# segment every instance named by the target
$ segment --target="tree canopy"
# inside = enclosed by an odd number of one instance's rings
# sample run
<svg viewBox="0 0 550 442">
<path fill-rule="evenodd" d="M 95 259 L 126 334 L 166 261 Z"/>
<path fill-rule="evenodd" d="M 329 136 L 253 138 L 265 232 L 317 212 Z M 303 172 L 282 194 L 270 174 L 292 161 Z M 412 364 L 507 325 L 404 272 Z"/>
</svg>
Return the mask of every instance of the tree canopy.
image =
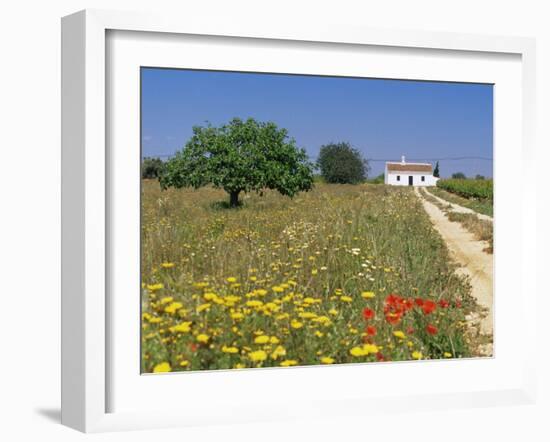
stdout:
<svg viewBox="0 0 550 442">
<path fill-rule="evenodd" d="M 437 160 L 436 165 L 433 172 L 433 176 L 436 177 L 440 177 L 439 160 L 438 162 Z"/>
<path fill-rule="evenodd" d="M 362 158 L 361 153 L 345 141 L 340 143 L 330 143 L 321 147 L 317 164 L 325 181 L 329 183 L 356 184 L 365 180 L 369 169 L 368 162 Z"/>
<path fill-rule="evenodd" d="M 235 117 L 227 124 L 217 127 L 210 125 L 193 127 L 193 135 L 182 150 L 166 163 L 165 171 L 160 179 L 161 187 L 192 187 L 197 188 L 209 184 L 225 190 L 230 195 L 230 203 L 232 207 L 239 205 L 239 196 L 240 192 L 260 191 L 264 189 L 272 189 L 291 197 L 299 192 L 311 189 L 313 182 L 313 166 L 308 160 L 305 150 L 297 147 L 294 140 L 289 137 L 286 129 L 277 127 L 273 122 L 259 122 L 251 118 L 244 121 Z"/>
<path fill-rule="evenodd" d="M 142 169 L 141 167 L 142 174 L 142 178 L 146 179 L 159 178 L 162 174 L 164 169 L 164 165 L 163 161 L 159 158 L 155 158 L 145 157 L 142 162 Z"/>
<path fill-rule="evenodd" d="M 464 173 L 460 172 L 456 172 L 452 174 L 452 178 L 455 179 L 466 179 L 466 177 Z"/>
</svg>

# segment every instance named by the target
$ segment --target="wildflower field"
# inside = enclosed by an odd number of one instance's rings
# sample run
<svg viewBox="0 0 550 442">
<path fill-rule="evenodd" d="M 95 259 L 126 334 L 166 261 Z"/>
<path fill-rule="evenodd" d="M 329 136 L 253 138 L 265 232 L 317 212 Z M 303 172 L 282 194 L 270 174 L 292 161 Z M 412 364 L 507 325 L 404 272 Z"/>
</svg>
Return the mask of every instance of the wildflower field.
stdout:
<svg viewBox="0 0 550 442">
<path fill-rule="evenodd" d="M 273 191 L 245 194 L 242 207 L 227 209 L 225 192 L 213 188 L 160 190 L 157 180 L 142 180 L 142 373 L 156 372 L 264 367 L 470 357 L 472 352 L 465 316 L 475 309 L 467 280 L 456 274 L 443 241 L 435 231 L 412 189 L 365 184 L 357 185 L 316 184 L 312 191 L 298 194 L 293 200 Z"/>
</svg>

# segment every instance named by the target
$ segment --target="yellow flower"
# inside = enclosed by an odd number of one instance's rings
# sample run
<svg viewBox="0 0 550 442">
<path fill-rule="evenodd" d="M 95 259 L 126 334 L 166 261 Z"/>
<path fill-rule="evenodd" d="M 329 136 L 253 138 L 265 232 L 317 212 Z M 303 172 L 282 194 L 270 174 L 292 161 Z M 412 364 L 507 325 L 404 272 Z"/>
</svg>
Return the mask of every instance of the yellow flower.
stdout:
<svg viewBox="0 0 550 442">
<path fill-rule="evenodd" d="M 400 339 L 405 339 L 406 336 L 404 332 L 399 330 L 395 331 L 393 333 L 394 336 Z"/>
<path fill-rule="evenodd" d="M 235 283 L 237 282 L 237 278 L 233 277 L 229 277 L 225 280 L 229 283 Z"/>
<path fill-rule="evenodd" d="M 196 311 L 199 313 L 210 308 L 211 304 L 207 303 L 199 305 L 196 309 Z"/>
<path fill-rule="evenodd" d="M 350 351 L 350 354 L 357 357 L 362 356 L 366 356 L 370 354 L 374 354 L 378 353 L 379 349 L 379 347 L 373 344 L 365 344 L 362 346 L 353 347 Z"/>
<path fill-rule="evenodd" d="M 364 356 L 365 354 L 362 348 L 360 347 L 354 347 L 350 350 L 350 354 L 353 356 L 359 357 L 360 356 Z"/>
<path fill-rule="evenodd" d="M 161 267 L 166 268 L 171 268 L 175 266 L 176 265 L 172 262 L 163 262 L 161 265 Z"/>
<path fill-rule="evenodd" d="M 412 354 L 413 359 L 417 360 L 421 359 L 423 355 L 422 354 L 421 352 L 417 351 L 413 351 Z"/>
<path fill-rule="evenodd" d="M 448 352 L 444 352 L 444 357 L 446 358 L 450 358 L 452 357 L 452 353 Z"/>
<path fill-rule="evenodd" d="M 332 364 L 334 363 L 334 359 L 330 357 L 322 357 L 320 360 L 322 364 Z"/>
<path fill-rule="evenodd" d="M 156 365 L 153 370 L 154 373 L 158 373 L 169 372 L 171 371 L 171 367 L 169 363 L 167 362 L 163 362 L 161 363 Z"/>
<path fill-rule="evenodd" d="M 375 293 L 371 291 L 364 291 L 366 292 L 362 292 L 361 295 L 364 299 L 370 299 L 375 297 Z"/>
<path fill-rule="evenodd" d="M 281 341 L 275 336 L 271 336 L 270 339 L 270 343 L 273 344 L 277 344 Z"/>
<path fill-rule="evenodd" d="M 377 345 L 371 344 L 364 344 L 363 347 L 364 352 L 367 354 L 375 354 L 379 352 L 379 348 Z"/>
<path fill-rule="evenodd" d="M 277 346 L 273 352 L 271 353 L 271 357 L 272 359 L 276 359 L 280 357 L 280 356 L 284 356 L 286 355 L 286 351 L 284 347 L 280 346 Z"/>
<path fill-rule="evenodd" d="M 316 336 L 319 337 L 323 337 L 324 335 L 323 333 L 318 330 L 316 330 L 315 333 Z"/>
<path fill-rule="evenodd" d="M 162 305 L 170 303 L 173 301 L 173 297 L 172 296 L 169 296 L 161 298 L 160 302 Z"/>
<path fill-rule="evenodd" d="M 199 334 L 198 336 L 197 334 L 196 340 L 201 343 L 207 343 L 209 341 L 210 337 L 208 335 L 204 334 Z"/>
<path fill-rule="evenodd" d="M 315 313 L 311 312 L 302 312 L 301 314 L 300 312 L 298 316 L 303 319 L 309 319 L 316 318 L 317 316 Z"/>
<path fill-rule="evenodd" d="M 273 285 L 272 290 L 277 293 L 282 293 L 284 290 L 284 288 L 280 286 L 274 286 Z"/>
<path fill-rule="evenodd" d="M 249 279 L 250 281 L 255 282 L 257 279 L 257 277 L 255 276 L 250 276 Z"/>
<path fill-rule="evenodd" d="M 331 322 L 330 318 L 329 318 L 326 316 L 320 316 L 318 317 L 313 319 L 312 321 L 315 322 L 325 325 L 329 325 Z"/>
<path fill-rule="evenodd" d="M 204 294 L 204 299 L 207 301 L 212 301 L 218 298 L 218 297 L 215 293 L 209 292 L 208 292 Z"/>
<path fill-rule="evenodd" d="M 236 369 L 240 369 L 245 368 L 245 365 L 241 363 L 238 363 L 234 365 L 235 370 Z"/>
<path fill-rule="evenodd" d="M 334 315 L 332 316 L 336 316 L 338 313 L 339 312 L 335 309 L 333 308 L 329 310 L 329 314 Z"/>
<path fill-rule="evenodd" d="M 263 302 L 258 300 L 250 300 L 246 302 L 246 305 L 250 307 L 259 307 L 263 305 Z"/>
<path fill-rule="evenodd" d="M 317 269 L 312 269 L 311 274 L 314 275 L 312 276 L 317 275 L 318 271 Z"/>
<path fill-rule="evenodd" d="M 265 296 L 268 293 L 267 290 L 263 289 L 258 289 L 254 291 L 257 295 L 261 296 Z"/>
<path fill-rule="evenodd" d="M 189 365 L 189 361 L 187 360 L 182 360 L 179 365 L 182 367 L 185 367 Z"/>
<path fill-rule="evenodd" d="M 269 336 L 263 335 L 259 335 L 261 336 L 257 336 L 254 341 L 257 344 L 263 344 L 268 343 L 270 339 Z"/>
<path fill-rule="evenodd" d="M 263 361 L 267 358 L 267 354 L 265 351 L 261 350 L 257 350 L 257 351 L 250 352 L 249 355 L 248 355 L 251 360 L 255 362 L 259 362 Z"/>
<path fill-rule="evenodd" d="M 170 314 L 174 314 L 175 312 L 183 307 L 183 304 L 179 302 L 172 302 L 171 304 L 166 307 L 165 308 L 165 312 Z"/>
<path fill-rule="evenodd" d="M 348 303 L 352 302 L 352 298 L 346 295 L 341 296 L 340 298 L 342 302 L 346 302 Z"/>
<path fill-rule="evenodd" d="M 181 323 L 176 325 L 169 328 L 170 331 L 174 333 L 185 333 L 190 332 L 191 328 L 191 322 L 183 322 Z"/>
<path fill-rule="evenodd" d="M 293 366 L 297 365 L 298 362 L 295 360 L 285 360 L 280 363 L 280 366 L 285 367 Z"/>
<path fill-rule="evenodd" d="M 237 347 L 231 346 L 229 347 L 224 345 L 222 348 L 222 352 L 227 353 L 234 354 L 239 352 L 237 351 L 239 351 Z"/>
<path fill-rule="evenodd" d="M 292 328 L 297 329 L 303 327 L 303 323 L 294 319 L 293 319 L 290 324 Z"/>
<path fill-rule="evenodd" d="M 244 318 L 244 314 L 240 312 L 232 312 L 230 315 L 232 319 L 237 320 L 239 320 Z"/>
<path fill-rule="evenodd" d="M 158 283 L 150 285 L 152 284 L 147 285 L 147 288 L 148 290 L 153 292 L 164 288 L 164 286 L 162 283 Z"/>
</svg>

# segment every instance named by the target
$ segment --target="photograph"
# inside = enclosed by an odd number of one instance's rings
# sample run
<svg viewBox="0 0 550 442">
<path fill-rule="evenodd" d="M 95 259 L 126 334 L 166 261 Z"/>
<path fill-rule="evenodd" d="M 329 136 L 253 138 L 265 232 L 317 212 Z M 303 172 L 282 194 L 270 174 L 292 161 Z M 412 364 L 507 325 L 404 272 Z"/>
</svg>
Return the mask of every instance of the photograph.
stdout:
<svg viewBox="0 0 550 442">
<path fill-rule="evenodd" d="M 141 374 L 158 373 L 397 362 L 426 363 L 430 361 L 493 357 L 493 255 L 493 84 L 337 76 L 140 67 L 141 218 L 140 295 Z"/>
</svg>

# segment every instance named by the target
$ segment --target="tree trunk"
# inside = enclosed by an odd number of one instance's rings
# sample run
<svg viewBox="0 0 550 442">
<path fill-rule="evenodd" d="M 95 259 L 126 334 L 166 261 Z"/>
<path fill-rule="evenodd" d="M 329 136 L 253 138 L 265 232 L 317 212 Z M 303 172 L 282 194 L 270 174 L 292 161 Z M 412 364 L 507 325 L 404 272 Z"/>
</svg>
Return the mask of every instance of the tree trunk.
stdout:
<svg viewBox="0 0 550 442">
<path fill-rule="evenodd" d="M 231 191 L 230 194 L 230 207 L 237 207 L 239 204 L 239 195 L 240 191 Z"/>
</svg>

